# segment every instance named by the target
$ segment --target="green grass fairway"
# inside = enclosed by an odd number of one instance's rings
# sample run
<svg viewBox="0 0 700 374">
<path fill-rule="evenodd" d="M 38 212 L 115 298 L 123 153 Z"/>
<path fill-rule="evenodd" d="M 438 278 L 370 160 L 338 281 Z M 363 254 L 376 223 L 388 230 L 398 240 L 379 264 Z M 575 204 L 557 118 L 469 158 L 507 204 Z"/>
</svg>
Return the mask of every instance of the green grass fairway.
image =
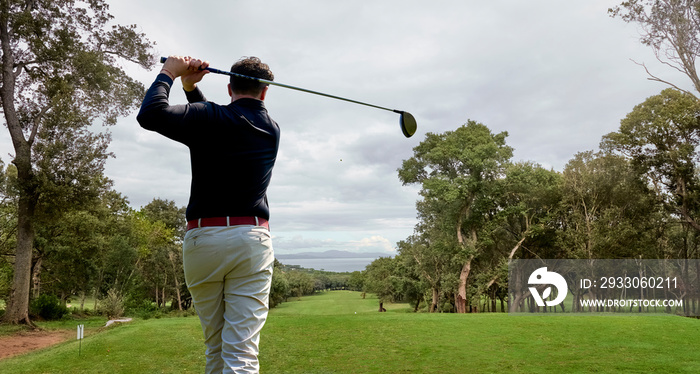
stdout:
<svg viewBox="0 0 700 374">
<path fill-rule="evenodd" d="M 700 353 L 697 342 L 700 331 L 700 320 L 672 316 L 606 315 L 513 316 L 505 314 L 413 314 L 407 305 L 389 305 L 387 313 L 377 313 L 378 301 L 370 297 L 363 300 L 357 292 L 336 291 L 287 302 L 272 310 L 262 336 L 260 359 L 263 373 L 543 373 L 700 373 Z M 78 342 L 71 341 L 52 348 L 0 361 L 1 373 L 202 373 L 204 361 L 201 333 L 197 317 L 138 320 L 92 334 L 83 341 L 82 355 L 78 358 Z"/>
</svg>

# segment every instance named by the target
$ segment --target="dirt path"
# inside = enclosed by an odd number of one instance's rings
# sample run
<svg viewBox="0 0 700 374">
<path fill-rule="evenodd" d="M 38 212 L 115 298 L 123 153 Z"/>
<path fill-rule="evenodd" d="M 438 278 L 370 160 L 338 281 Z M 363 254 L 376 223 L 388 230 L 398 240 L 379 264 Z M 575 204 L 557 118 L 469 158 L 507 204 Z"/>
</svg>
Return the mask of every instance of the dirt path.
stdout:
<svg viewBox="0 0 700 374">
<path fill-rule="evenodd" d="M 44 348 L 67 340 L 71 338 L 76 338 L 76 333 L 68 330 L 60 331 L 28 331 L 22 332 L 9 336 L 4 336 L 0 337 L 0 360 L 5 358 L 29 352 L 38 349 Z"/>
</svg>

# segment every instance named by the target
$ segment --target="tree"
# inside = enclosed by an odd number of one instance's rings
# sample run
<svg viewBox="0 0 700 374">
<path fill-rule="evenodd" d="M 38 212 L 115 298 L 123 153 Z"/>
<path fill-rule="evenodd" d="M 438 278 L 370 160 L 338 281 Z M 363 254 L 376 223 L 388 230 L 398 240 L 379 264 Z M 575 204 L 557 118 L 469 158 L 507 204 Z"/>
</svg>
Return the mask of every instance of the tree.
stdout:
<svg viewBox="0 0 700 374">
<path fill-rule="evenodd" d="M 312 276 L 306 272 L 302 270 L 293 270 L 289 271 L 285 274 L 288 282 L 289 290 L 289 296 L 296 297 L 301 297 L 307 295 L 313 294 L 314 290 L 315 282 Z"/>
<path fill-rule="evenodd" d="M 396 276 L 394 274 L 394 269 L 395 265 L 392 258 L 388 257 L 381 257 L 376 259 L 365 268 L 365 279 L 363 291 L 375 294 L 379 300 L 379 312 L 383 312 L 387 310 L 382 306 L 386 302 L 393 302 L 398 291 Z"/>
<path fill-rule="evenodd" d="M 471 120 L 458 129 L 440 134 L 427 133 L 425 140 L 414 148 L 414 156 L 404 162 L 399 171 L 399 178 L 405 184 L 422 183 L 421 193 L 428 210 L 432 206 L 442 211 L 439 217 L 443 222 L 439 227 L 447 227 L 453 242 L 454 261 L 461 264 L 458 289 L 455 302 L 457 311 L 463 313 L 467 311 L 467 294 L 468 282 L 473 260 L 480 254 L 479 232 L 488 218 L 488 211 L 494 208 L 498 192 L 497 180 L 503 176 L 507 165 L 512 155 L 512 148 L 506 145 L 507 132 L 494 134 L 484 125 Z"/>
<path fill-rule="evenodd" d="M 409 255 L 399 254 L 393 258 L 394 266 L 394 272 L 397 279 L 397 295 L 401 300 L 410 304 L 414 302 L 414 312 L 418 311 L 421 303 L 424 299 L 426 289 L 425 282 L 422 281 L 421 275 L 417 270 L 415 260 Z M 407 243 L 402 241 L 396 244 L 399 248 Z"/>
<path fill-rule="evenodd" d="M 290 286 L 282 270 L 282 266 L 280 262 L 276 259 L 274 259 L 273 273 L 269 298 L 269 307 L 273 308 L 283 302 L 289 293 L 290 291 Z"/>
<path fill-rule="evenodd" d="M 67 298 L 75 294 L 86 295 L 90 290 L 96 269 L 94 260 L 96 253 L 104 248 L 103 221 L 97 215 L 84 210 L 66 212 L 56 224 L 49 227 L 41 227 L 38 231 L 38 237 L 42 237 L 41 255 L 34 265 L 33 278 L 33 294 L 36 299 L 41 289 L 46 288 L 52 293 L 60 296 L 61 302 L 65 304 Z"/>
<path fill-rule="evenodd" d="M 563 174 L 563 234 L 564 245 L 568 250 L 567 257 L 583 259 L 610 258 L 632 258 L 644 253 L 646 258 L 653 247 L 654 233 L 661 227 L 661 221 L 654 216 L 658 209 L 645 184 L 638 173 L 628 160 L 618 155 L 588 152 L 579 152 L 566 165 Z"/>
<path fill-rule="evenodd" d="M 151 279 L 155 285 L 156 304 L 165 304 L 165 290 L 169 288 L 175 291 L 178 309 L 182 310 L 183 292 L 188 294 L 185 284 L 184 273 L 182 262 L 182 244 L 186 230 L 185 206 L 178 208 L 174 201 L 155 199 L 141 209 L 147 219 L 154 222 L 162 222 L 170 230 L 171 236 L 164 246 L 157 248 L 152 248 L 151 265 L 147 268 L 152 271 L 157 270 L 157 275 Z M 161 295 L 159 303 L 158 289 L 160 283 L 161 289 Z M 172 286 L 167 282 L 173 282 Z"/>
<path fill-rule="evenodd" d="M 562 257 L 586 259 L 592 270 L 596 259 L 659 258 L 656 249 L 666 228 L 665 218 L 640 175 L 628 159 L 618 155 L 589 151 L 576 154 L 566 165 L 563 174 L 563 197 L 561 205 L 561 235 L 562 245 L 566 250 Z M 587 293 L 600 295 L 604 290 L 594 288 L 584 289 L 580 288 L 578 283 L 572 280 L 568 282 L 572 296 L 572 310 L 580 310 L 581 306 L 579 300 Z"/>
<path fill-rule="evenodd" d="M 508 166 L 505 177 L 502 183 L 502 194 L 498 202 L 499 208 L 492 222 L 498 227 L 493 230 L 496 234 L 499 230 L 507 234 L 503 240 L 507 249 L 507 260 L 512 260 L 522 247 L 528 247 L 532 251 L 537 248 L 536 252 L 543 256 L 546 250 L 552 248 L 555 240 L 553 232 L 556 225 L 556 212 L 562 198 L 562 178 L 560 174 L 552 170 L 546 170 L 539 165 L 528 162 L 520 162 Z M 551 257 L 556 253 L 549 253 Z"/>
<path fill-rule="evenodd" d="M 620 17 L 625 22 L 638 24 L 642 29 L 641 43 L 651 47 L 657 59 L 664 64 L 686 75 L 691 81 L 696 91 L 700 92 L 700 81 L 695 64 L 696 59 L 700 53 L 700 2 L 696 0 L 630 0 L 624 2 L 608 11 L 612 17 Z M 691 93 L 681 89 L 676 85 L 654 75 L 642 64 L 651 80 L 662 82 L 687 93 Z"/>
<path fill-rule="evenodd" d="M 92 259 L 96 272 L 89 286 L 94 291 L 95 309 L 97 308 L 97 300 L 108 293 L 109 289 L 114 288 L 121 291 L 125 289 L 124 285 L 128 284 L 127 279 L 138 260 L 139 256 L 138 250 L 141 240 L 138 234 L 136 213 L 129 207 L 127 199 L 117 192 L 109 191 L 101 196 L 101 207 L 99 216 L 103 224 L 103 247 L 97 251 Z"/>
<path fill-rule="evenodd" d="M 364 273 L 360 271 L 355 271 L 350 274 L 347 284 L 348 282 L 348 288 L 353 291 L 362 291 L 364 284 L 365 280 Z"/>
<path fill-rule="evenodd" d="M 601 148 L 607 151 L 617 153 L 629 159 L 653 189 L 657 198 L 671 212 L 681 218 L 684 223 L 700 231 L 700 180 L 696 168 L 696 163 L 700 156 L 697 151 L 700 141 L 700 103 L 694 96 L 671 89 L 666 89 L 658 95 L 649 98 L 634 108 L 621 122 L 619 131 L 607 134 L 602 139 Z"/>
<path fill-rule="evenodd" d="M 420 234 L 412 235 L 404 241 L 397 242 L 397 248 L 399 255 L 407 264 L 405 265 L 421 276 L 427 282 L 428 288 L 426 291 L 430 292 L 430 301 L 429 312 L 432 313 L 437 311 L 439 304 L 443 283 L 443 279 L 454 270 L 451 264 L 454 253 L 453 248 L 450 244 L 453 240 L 445 237 L 445 231 L 435 230 L 429 231 L 421 231 Z"/>
<path fill-rule="evenodd" d="M 124 115 L 137 106 L 143 95 L 144 86 L 129 77 L 119 65 L 122 61 L 133 62 L 147 69 L 155 63 L 150 41 L 137 31 L 136 25 L 126 26 L 116 25 L 108 27 L 112 17 L 104 0 L 90 0 L 78 4 L 72 0 L 0 0 L 0 49 L 2 61 L 0 95 L 3 115 L 12 140 L 15 153 L 12 163 L 16 166 L 18 183 L 17 238 L 15 253 L 13 285 L 4 320 L 11 323 L 31 323 L 28 314 L 32 251 L 35 234 L 35 216 L 40 202 L 45 198 L 41 192 L 42 179 L 40 173 L 54 170 L 37 170 L 35 162 L 41 157 L 39 144 L 57 151 L 47 165 L 60 166 L 70 163 L 73 150 L 61 145 L 71 136 L 89 154 L 94 156 L 89 168 L 103 168 L 109 136 L 105 134 L 94 135 L 86 129 L 95 121 L 100 119 L 107 125 L 114 125 L 118 116 Z M 65 183 L 81 183 L 82 179 L 76 178 Z"/>
<path fill-rule="evenodd" d="M 505 178 L 501 180 L 501 194 L 498 200 L 498 207 L 485 232 L 489 233 L 490 247 L 485 253 L 491 256 L 484 256 L 485 265 L 480 275 L 482 280 L 477 282 L 477 295 L 486 294 L 491 300 L 490 311 L 496 311 L 496 298 L 500 298 L 502 308 L 508 289 L 509 275 L 509 266 L 512 260 L 518 258 L 557 258 L 562 256 L 558 238 L 559 219 L 558 208 L 562 199 L 562 175 L 552 170 L 546 170 L 539 165 L 528 162 L 518 162 L 508 166 Z M 508 300 L 509 304 L 517 299 L 523 295 L 517 295 Z"/>
<path fill-rule="evenodd" d="M 171 200 L 165 200 L 154 198 L 151 202 L 141 209 L 147 218 L 153 221 L 162 221 L 169 229 L 173 230 L 174 237 L 173 238 L 177 244 L 181 244 L 184 239 L 186 228 L 186 220 L 185 215 L 186 211 L 186 207 L 177 207 L 175 202 Z"/>
</svg>

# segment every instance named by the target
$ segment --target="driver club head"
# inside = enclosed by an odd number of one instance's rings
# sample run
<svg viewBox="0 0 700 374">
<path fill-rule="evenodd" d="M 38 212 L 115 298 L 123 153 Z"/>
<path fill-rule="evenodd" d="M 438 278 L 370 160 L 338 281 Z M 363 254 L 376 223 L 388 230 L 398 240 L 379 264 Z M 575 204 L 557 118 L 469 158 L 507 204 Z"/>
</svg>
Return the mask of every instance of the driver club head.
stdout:
<svg viewBox="0 0 700 374">
<path fill-rule="evenodd" d="M 405 137 L 409 138 L 416 132 L 417 128 L 417 124 L 415 119 L 409 112 L 402 111 L 400 115 L 400 126 L 403 133 Z"/>
</svg>

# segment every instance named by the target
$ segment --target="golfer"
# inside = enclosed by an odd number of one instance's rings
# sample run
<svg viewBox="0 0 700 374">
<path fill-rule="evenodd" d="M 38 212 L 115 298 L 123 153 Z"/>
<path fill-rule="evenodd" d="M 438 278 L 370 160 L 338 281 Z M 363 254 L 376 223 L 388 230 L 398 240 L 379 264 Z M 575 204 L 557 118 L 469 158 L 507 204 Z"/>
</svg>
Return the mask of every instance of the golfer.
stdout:
<svg viewBox="0 0 700 374">
<path fill-rule="evenodd" d="M 232 77 L 228 86 L 231 103 L 225 106 L 207 102 L 197 85 L 207 73 L 208 62 L 188 57 L 170 56 L 146 94 L 137 119 L 143 128 L 157 132 L 189 147 L 192 175 L 190 198 L 186 213 L 188 223 L 183 248 L 183 262 L 186 281 L 200 319 L 206 346 L 206 373 L 257 373 L 260 332 L 266 320 L 274 257 L 269 228 L 269 210 L 266 192 L 278 151 L 280 134 L 279 126 L 270 118 L 264 104 L 268 86 L 251 79 Z M 241 59 L 232 66 L 232 72 L 273 81 L 274 77 L 268 66 L 255 57 Z M 176 77 L 180 77 L 189 105 L 169 105 L 169 92 Z"/>
</svg>

